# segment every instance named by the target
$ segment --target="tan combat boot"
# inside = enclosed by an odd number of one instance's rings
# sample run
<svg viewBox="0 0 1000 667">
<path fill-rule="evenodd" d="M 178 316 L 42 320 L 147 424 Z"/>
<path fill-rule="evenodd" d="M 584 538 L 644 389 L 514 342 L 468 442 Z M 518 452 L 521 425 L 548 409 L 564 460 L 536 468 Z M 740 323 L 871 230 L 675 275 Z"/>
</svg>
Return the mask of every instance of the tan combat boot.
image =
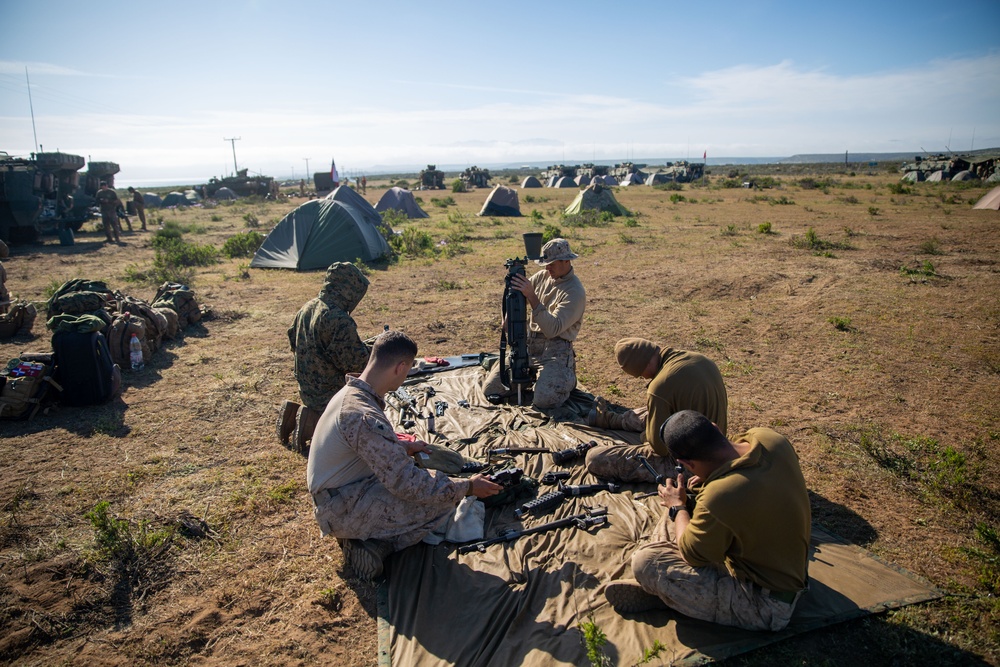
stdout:
<svg viewBox="0 0 1000 667">
<path fill-rule="evenodd" d="M 292 437 L 290 448 L 304 456 L 308 456 L 310 442 L 315 428 L 321 415 L 321 413 L 311 409 L 304 405 L 299 408 Z"/>
<path fill-rule="evenodd" d="M 589 412 L 587 418 L 587 425 L 599 428 L 608 428 L 608 408 L 606 400 L 599 396 L 595 397 L 594 407 Z"/>
<path fill-rule="evenodd" d="M 284 400 L 279 409 L 279 415 L 276 424 L 276 434 L 281 445 L 285 447 L 289 447 L 289 439 L 295 427 L 296 418 L 298 411 L 301 405 L 292 401 Z"/>
</svg>

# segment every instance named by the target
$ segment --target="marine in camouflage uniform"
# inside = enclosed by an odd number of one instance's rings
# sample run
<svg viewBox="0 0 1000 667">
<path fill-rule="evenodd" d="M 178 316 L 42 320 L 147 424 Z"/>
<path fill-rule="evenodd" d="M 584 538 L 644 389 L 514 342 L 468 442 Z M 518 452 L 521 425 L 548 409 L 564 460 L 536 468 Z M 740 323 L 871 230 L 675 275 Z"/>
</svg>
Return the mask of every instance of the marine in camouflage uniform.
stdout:
<svg viewBox="0 0 1000 667">
<path fill-rule="evenodd" d="M 120 243 L 121 230 L 117 212 L 118 207 L 123 206 L 115 191 L 109 187 L 106 182 L 102 182 L 95 198 L 100 208 L 102 216 L 102 220 L 107 242 L 111 242 Z"/>
<path fill-rule="evenodd" d="M 5 284 L 7 279 L 7 273 L 2 262 L 0 262 L 0 314 L 4 314 L 8 312 L 10 304 L 10 294 Z"/>
<path fill-rule="evenodd" d="M 416 344 L 401 332 L 393 331 L 381 335 L 376 341 L 371 357 L 361 376 L 349 375 L 346 386 L 331 399 L 317 425 L 308 458 L 307 483 L 315 505 L 315 517 L 324 536 L 332 535 L 340 539 L 346 562 L 362 577 L 375 578 L 382 573 L 382 560 L 392 552 L 414 545 L 435 530 L 444 526 L 466 496 L 488 497 L 502 488 L 477 474 L 470 479 L 451 479 L 444 473 L 418 468 L 410 454 L 425 450 L 427 444 L 419 441 L 404 443 L 399 440 L 385 414 L 382 394 L 397 389 L 406 378 L 416 352 Z"/>
<path fill-rule="evenodd" d="M 654 482 L 653 475 L 633 458 L 638 455 L 645 456 L 656 471 L 665 477 L 674 477 L 674 462 L 659 436 L 659 427 L 674 413 L 683 410 L 694 410 L 706 416 L 725 434 L 727 430 L 728 395 L 721 374 L 715 362 L 698 353 L 664 347 L 642 338 L 623 338 L 615 346 L 616 359 L 623 370 L 631 376 L 649 379 L 645 407 L 623 412 L 610 411 L 601 397 L 588 417 L 588 423 L 597 427 L 645 433 L 645 443 L 637 446 L 615 445 L 596 447 L 587 452 L 586 460 L 588 471 L 600 478 L 626 482 Z"/>
<path fill-rule="evenodd" d="M 532 406 L 544 409 L 557 407 L 565 401 L 576 386 L 574 342 L 580 331 L 586 303 L 586 292 L 571 263 L 578 255 L 571 252 L 568 240 L 557 238 L 546 243 L 542 250 L 542 258 L 535 262 L 547 269 L 536 273 L 528 280 L 518 274 L 511 278 L 511 285 L 525 295 L 529 310 L 528 350 L 531 368 L 537 369 L 537 378 L 534 384 Z M 483 391 L 486 395 L 510 396 L 513 392 L 502 385 L 499 364 L 495 364 L 484 380 Z"/>
<path fill-rule="evenodd" d="M 286 400 L 280 410 L 277 427 L 278 439 L 286 446 L 294 424 L 294 448 L 303 454 L 317 421 L 331 398 L 344 386 L 346 373 L 359 373 L 368 361 L 370 350 L 359 337 L 355 321 L 350 315 L 367 292 L 369 281 L 353 263 L 337 262 L 327 268 L 325 283 L 318 296 L 307 303 L 300 309 L 287 333 L 294 356 L 294 374 L 298 382 L 302 406 Z"/>
<path fill-rule="evenodd" d="M 730 441 L 704 416 L 694 411 L 683 411 L 672 416 L 662 428 L 664 442 L 672 454 L 699 478 L 696 502 L 690 503 L 683 477 L 660 486 L 660 497 L 665 509 L 650 542 L 637 549 L 630 560 L 634 579 L 612 582 L 604 589 L 608 601 L 622 614 L 669 607 L 697 619 L 750 630 L 782 631 L 788 624 L 796 604 L 809 583 L 807 578 L 811 517 L 808 493 L 795 450 L 787 439 L 770 429 L 756 427 Z"/>
</svg>

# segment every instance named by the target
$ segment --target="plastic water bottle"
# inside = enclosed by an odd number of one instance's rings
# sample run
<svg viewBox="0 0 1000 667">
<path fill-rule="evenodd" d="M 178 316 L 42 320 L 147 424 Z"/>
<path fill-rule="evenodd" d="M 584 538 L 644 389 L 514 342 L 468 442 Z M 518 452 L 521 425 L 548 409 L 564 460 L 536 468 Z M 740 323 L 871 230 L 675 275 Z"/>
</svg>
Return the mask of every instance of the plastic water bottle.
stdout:
<svg viewBox="0 0 1000 667">
<path fill-rule="evenodd" d="M 141 370 L 144 366 L 143 356 L 141 344 L 135 333 L 132 333 L 130 343 L 129 342 L 131 369 L 136 370 Z"/>
</svg>

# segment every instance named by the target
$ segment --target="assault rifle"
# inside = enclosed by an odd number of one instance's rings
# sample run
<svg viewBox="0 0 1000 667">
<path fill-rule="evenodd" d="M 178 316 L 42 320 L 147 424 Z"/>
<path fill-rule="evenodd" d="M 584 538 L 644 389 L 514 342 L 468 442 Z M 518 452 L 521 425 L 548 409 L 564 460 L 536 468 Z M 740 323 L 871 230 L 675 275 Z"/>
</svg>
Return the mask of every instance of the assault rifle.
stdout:
<svg viewBox="0 0 1000 667">
<path fill-rule="evenodd" d="M 507 447 L 507 448 L 488 449 L 487 456 L 490 459 L 499 456 L 508 456 L 525 453 L 549 453 L 552 451 L 546 448 L 528 447 Z"/>
<path fill-rule="evenodd" d="M 486 476 L 489 480 L 505 488 L 513 486 L 517 484 L 521 481 L 523 474 L 523 469 L 516 467 L 506 468 L 495 473 Z"/>
<path fill-rule="evenodd" d="M 549 492 L 524 504 L 514 512 L 516 518 L 520 519 L 527 515 L 539 516 L 562 504 L 567 497 L 577 497 L 593 495 L 601 491 L 608 491 L 615 494 L 621 489 L 620 485 L 612 482 L 584 485 L 566 485 L 560 481 L 558 490 Z"/>
<path fill-rule="evenodd" d="M 475 551 L 485 552 L 487 547 L 497 543 L 512 542 L 523 536 L 552 530 L 565 527 L 575 527 L 586 530 L 591 526 L 603 525 L 607 523 L 607 509 L 603 507 L 591 507 L 582 513 L 529 528 L 523 529 L 507 529 L 499 533 L 496 537 L 461 546 L 458 550 L 459 555 Z"/>
<path fill-rule="evenodd" d="M 559 465 L 565 465 L 574 461 L 581 456 L 585 456 L 587 452 L 598 444 L 594 439 L 586 443 L 581 443 L 574 447 L 559 451 L 552 452 L 552 458 L 553 462 Z"/>
</svg>

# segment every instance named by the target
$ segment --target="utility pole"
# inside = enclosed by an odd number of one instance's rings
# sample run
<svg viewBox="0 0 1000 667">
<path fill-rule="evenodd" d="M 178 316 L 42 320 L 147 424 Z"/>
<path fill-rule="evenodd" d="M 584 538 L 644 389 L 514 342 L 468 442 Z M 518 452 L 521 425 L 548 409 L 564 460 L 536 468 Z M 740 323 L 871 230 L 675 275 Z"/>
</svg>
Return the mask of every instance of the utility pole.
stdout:
<svg viewBox="0 0 1000 667">
<path fill-rule="evenodd" d="M 232 147 L 234 162 L 234 176 L 238 172 L 238 168 L 236 159 L 235 146 L 235 140 L 241 140 L 241 137 L 236 137 L 234 138 L 224 138 L 223 141 L 228 141 L 231 143 Z"/>
<path fill-rule="evenodd" d="M 309 168 L 309 162 L 310 158 L 301 158 L 305 161 L 306 165 L 306 177 L 309 178 L 309 173 L 310 175 Z"/>
</svg>

